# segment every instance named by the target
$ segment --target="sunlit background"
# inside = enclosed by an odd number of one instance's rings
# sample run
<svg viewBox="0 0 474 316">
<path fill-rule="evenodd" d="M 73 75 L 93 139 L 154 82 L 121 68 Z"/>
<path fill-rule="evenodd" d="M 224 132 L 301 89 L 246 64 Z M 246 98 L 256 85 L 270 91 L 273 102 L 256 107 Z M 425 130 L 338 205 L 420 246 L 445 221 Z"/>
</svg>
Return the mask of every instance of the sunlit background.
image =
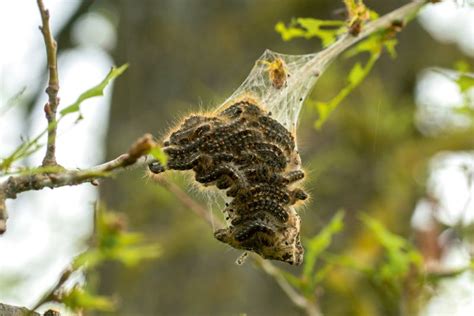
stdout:
<svg viewBox="0 0 474 316">
<path fill-rule="evenodd" d="M 92 232 L 92 205 L 99 197 L 99 190 L 91 185 L 23 193 L 15 200 L 6 200 L 9 211 L 8 231 L 0 239 L 0 302 L 20 306 L 31 306 L 55 281 L 74 256 L 83 250 L 83 242 Z M 6 156 L 25 139 L 36 135 L 47 125 L 42 111 L 47 96 L 41 92 L 46 83 L 44 46 L 38 27 L 40 20 L 35 2 L 0 0 L 1 75 L 0 92 L 0 157 Z M 446 1 L 440 4 L 426 6 L 414 23 L 420 25 L 426 31 L 422 36 L 433 38 L 437 43 L 432 49 L 449 45 L 457 50 L 451 64 L 425 64 L 410 87 L 416 106 L 413 115 L 417 130 L 426 137 L 437 137 L 453 131 L 467 129 L 472 124 L 469 119 L 453 110 L 463 104 L 460 88 L 449 78 L 454 74 L 451 68 L 455 61 L 461 58 L 472 61 L 474 57 L 474 7 L 458 2 Z M 452 243 L 442 255 L 440 268 L 461 268 L 470 264 L 474 245 L 465 241 L 453 238 L 450 227 L 461 225 L 468 226 L 474 224 L 474 151 L 441 151 L 432 156 L 429 165 L 429 175 L 424 184 L 426 192 L 420 195 L 411 219 L 411 226 L 418 231 L 429 231 L 436 225 L 443 225 L 442 243 Z M 59 57 L 61 106 L 71 105 L 81 92 L 102 79 L 116 62 L 112 56 L 118 44 L 117 26 L 120 20 L 120 11 L 109 4 L 87 11 L 77 18 L 71 28 L 68 47 L 61 51 Z M 63 121 L 59 128 L 57 159 L 67 168 L 81 168 L 103 162 L 106 156 L 106 138 L 113 87 L 107 89 L 104 97 L 90 100 L 83 107 L 84 119 L 77 123 L 72 119 Z M 424 310 L 423 315 L 474 315 L 474 273 L 464 272 L 458 276 L 442 282 Z M 51 13 L 52 30 L 57 34 L 68 22 L 81 4 L 81 1 L 44 0 Z M 223 87 L 215 83 L 205 88 L 187 87 L 192 92 L 201 90 L 190 100 L 197 102 L 213 102 L 230 90 L 209 92 Z M 405 51 L 399 58 L 409 58 L 410 54 L 432 54 L 429 50 L 410 51 L 410 42 L 402 38 L 400 45 Z M 168 3 L 168 15 L 186 15 L 188 8 L 176 4 L 172 9 Z M 273 29 L 274 21 L 261 19 L 261 24 L 256 23 L 251 27 Z M 44 152 L 41 150 L 26 162 L 32 166 L 40 163 Z M 317 16 L 317 12 L 306 12 L 300 8 L 299 12 L 287 12 L 288 16 L 302 15 Z M 245 19 L 245 10 L 233 1 L 237 15 Z M 183 76 L 163 67 L 163 76 Z M 163 50 L 173 51 L 172 43 L 162 42 Z M 180 105 L 179 112 L 171 115 L 180 115 L 187 110 Z M 352 104 L 343 104 L 338 111 L 344 111 Z M 234 67 L 230 65 L 221 72 L 234 71 Z M 262 51 L 246 52 L 257 57 Z M 180 101 L 179 89 L 175 88 L 176 99 Z M 471 100 L 474 100 L 474 90 L 470 89 Z M 249 61 L 246 66 L 249 71 L 253 64 Z M 153 131 L 164 132 L 166 126 Z M 195 34 L 195 36 L 213 36 L 210 34 Z M 398 67 L 396 59 L 390 67 Z M 227 46 L 233 43 L 218 43 Z M 303 140 L 310 143 L 306 135 Z M 124 151 L 129 142 L 123 144 Z M 237 85 L 237 80 L 230 83 Z"/>
</svg>

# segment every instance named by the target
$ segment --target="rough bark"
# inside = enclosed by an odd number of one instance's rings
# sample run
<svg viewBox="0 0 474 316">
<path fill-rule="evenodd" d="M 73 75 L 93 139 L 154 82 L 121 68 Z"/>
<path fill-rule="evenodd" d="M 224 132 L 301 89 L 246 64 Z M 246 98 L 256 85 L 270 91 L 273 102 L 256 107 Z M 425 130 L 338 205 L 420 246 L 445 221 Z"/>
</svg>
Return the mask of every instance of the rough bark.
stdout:
<svg viewBox="0 0 474 316">
<path fill-rule="evenodd" d="M 0 316 L 40 316 L 40 314 L 31 311 L 24 307 L 19 307 L 0 303 Z"/>
</svg>

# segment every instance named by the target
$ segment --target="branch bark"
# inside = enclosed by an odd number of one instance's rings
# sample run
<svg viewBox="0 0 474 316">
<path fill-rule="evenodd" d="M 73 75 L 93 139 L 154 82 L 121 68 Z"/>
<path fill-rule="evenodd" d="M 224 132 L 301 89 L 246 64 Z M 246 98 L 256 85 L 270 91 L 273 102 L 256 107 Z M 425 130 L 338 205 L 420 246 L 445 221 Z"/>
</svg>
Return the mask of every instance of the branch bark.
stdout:
<svg viewBox="0 0 474 316">
<path fill-rule="evenodd" d="M 47 56 L 47 61 L 49 73 L 49 81 L 46 90 L 48 97 L 48 101 L 45 105 L 44 109 L 48 125 L 48 137 L 45 157 L 43 160 L 43 166 L 53 166 L 57 165 L 55 153 L 57 126 L 56 114 L 59 103 L 58 93 L 59 89 L 59 80 L 57 64 L 57 44 L 53 37 L 49 23 L 50 17 L 49 10 L 46 9 L 42 0 L 37 0 L 37 4 L 41 15 L 42 24 L 39 28 L 43 36 L 45 44 Z"/>
<path fill-rule="evenodd" d="M 3 316 L 41 316 L 38 313 L 31 311 L 24 307 L 13 306 L 0 303 L 0 315 Z"/>
<path fill-rule="evenodd" d="M 68 186 L 77 185 L 88 182 L 95 184 L 97 180 L 104 178 L 110 177 L 132 165 L 145 165 L 145 157 L 152 148 L 156 145 L 151 134 L 145 134 L 134 143 L 127 152 L 108 162 L 97 166 L 82 170 L 69 170 L 61 168 L 54 170 L 49 169 L 47 172 L 33 173 L 9 177 L 7 180 L 0 184 L 0 235 L 6 230 L 6 214 L 5 199 L 15 199 L 19 193 L 46 188 L 56 188 L 64 186 Z"/>
</svg>

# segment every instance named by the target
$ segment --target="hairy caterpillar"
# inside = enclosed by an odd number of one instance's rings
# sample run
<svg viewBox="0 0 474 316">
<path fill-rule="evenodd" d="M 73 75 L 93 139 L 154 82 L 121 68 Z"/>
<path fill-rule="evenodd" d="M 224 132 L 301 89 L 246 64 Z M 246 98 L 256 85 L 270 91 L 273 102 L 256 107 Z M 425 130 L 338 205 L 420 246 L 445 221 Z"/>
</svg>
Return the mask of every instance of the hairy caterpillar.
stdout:
<svg viewBox="0 0 474 316">
<path fill-rule="evenodd" d="M 177 170 L 194 170 L 195 180 L 207 186 L 215 185 L 218 189 L 226 191 L 226 195 L 232 199 L 223 211 L 230 226 L 217 230 L 214 234 L 215 238 L 235 248 L 256 252 L 264 258 L 278 260 L 293 264 L 301 264 L 304 251 L 300 241 L 300 219 L 293 206 L 297 201 L 307 199 L 307 194 L 300 188 L 294 187 L 296 182 L 303 179 L 304 174 L 299 165 L 300 160 L 293 135 L 286 128 L 273 118 L 252 98 L 242 98 L 219 112 L 205 115 L 193 115 L 187 118 L 169 137 L 164 143 L 164 150 L 168 157 L 167 167 L 162 167 L 154 163 L 150 165 L 151 172 L 162 172 L 165 168 Z"/>
</svg>

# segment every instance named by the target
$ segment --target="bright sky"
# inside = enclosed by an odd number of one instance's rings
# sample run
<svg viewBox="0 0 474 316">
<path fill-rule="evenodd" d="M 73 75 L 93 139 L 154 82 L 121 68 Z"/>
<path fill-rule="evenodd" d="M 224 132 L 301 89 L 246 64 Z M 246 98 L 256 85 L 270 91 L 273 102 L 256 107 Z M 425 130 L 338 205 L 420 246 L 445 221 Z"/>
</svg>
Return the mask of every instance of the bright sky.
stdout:
<svg viewBox="0 0 474 316">
<path fill-rule="evenodd" d="M 79 250 L 81 241 L 90 234 L 92 221 L 92 204 L 97 198 L 97 190 L 91 185 L 78 186 L 24 193 L 15 200 L 7 200 L 7 207 L 10 211 L 7 232 L 0 239 L 0 302 L 27 306 L 35 302 L 42 293 L 50 286 Z M 20 102 L 41 83 L 40 70 L 44 67 L 45 53 L 41 35 L 37 27 L 40 21 L 35 2 L 0 0 L 0 32 L 2 43 L 9 43 L 8 49 L 1 48 L 0 114 L 11 98 L 26 87 L 25 93 L 18 100 L 18 104 L 0 117 L 1 133 L 0 156 L 7 156 L 21 141 L 22 126 L 30 126 L 31 133 L 30 137 L 37 134 L 46 127 L 43 110 L 46 94 L 41 97 L 28 122 L 21 122 L 23 110 Z M 74 102 L 78 95 L 103 79 L 113 64 L 112 60 L 100 47 L 114 45 L 115 32 L 107 21 L 96 14 L 81 19 L 73 32 L 78 47 L 71 51 L 62 52 L 59 63 L 61 85 L 59 94 L 62 108 Z M 101 162 L 104 156 L 103 145 L 107 123 L 111 90 L 107 89 L 104 97 L 86 101 L 82 108 L 85 119 L 74 125 L 74 116 L 60 124 L 57 148 L 57 157 L 61 164 L 71 168 L 91 166 Z M 53 31 L 59 29 L 76 7 L 80 1 L 44 1 L 50 10 Z M 32 157 L 31 163 L 40 164 L 44 151 L 42 150 Z M 7 291 L 4 282 L 19 281 L 13 291 Z M 86 37 L 97 45 L 92 46 L 84 43 Z M 105 32 L 97 32 L 95 27 L 99 27 Z M 104 34 L 110 35 L 104 39 Z"/>
<path fill-rule="evenodd" d="M 97 190 L 88 184 L 76 187 L 25 193 L 21 194 L 17 200 L 7 200 L 7 207 L 10 211 L 7 233 L 0 238 L 0 302 L 18 305 L 31 305 L 56 279 L 80 248 L 80 242 L 91 232 L 92 214 L 92 204 L 97 198 Z M 20 103 L 40 84 L 44 85 L 40 76 L 45 60 L 43 42 L 37 27 L 40 21 L 35 2 L 0 0 L 0 42 L 5 43 L 0 50 L 1 71 L 0 86 L 0 157 L 7 156 L 21 141 L 21 137 L 35 135 L 46 126 L 42 110 L 47 95 L 42 96 L 35 108 L 29 121 L 23 122 L 21 118 L 24 110 Z M 115 44 L 115 29 L 103 18 L 95 13 L 81 19 L 72 35 L 79 45 L 76 49 L 62 53 L 59 63 L 61 85 L 60 94 L 62 107 L 66 106 L 74 101 L 80 93 L 98 82 L 105 76 L 113 62 L 102 48 L 111 49 Z M 73 118 L 60 124 L 57 148 L 58 162 L 69 168 L 90 166 L 101 162 L 104 156 L 103 147 L 111 94 L 110 87 L 104 97 L 87 101 L 83 107 L 84 120 L 74 125 Z M 474 170 L 473 152 L 439 154 L 433 159 L 432 172 L 428 186 L 441 200 L 446 209 L 438 218 L 449 225 L 459 220 L 466 222 L 474 221 L 474 200 L 466 201 L 473 194 L 459 170 L 459 166 L 467 164 Z M 450 2 L 424 9 L 418 20 L 436 40 L 455 43 L 466 55 L 474 56 L 474 8 L 458 7 Z M 428 316 L 439 315 L 445 309 L 452 315 L 474 315 L 474 281 L 471 273 L 442 285 L 438 294 L 428 306 L 424 315 Z M 460 98 L 458 89 L 448 80 L 435 73 L 426 72 L 421 74 L 416 89 L 419 111 L 438 112 Z M 51 12 L 53 30 L 58 30 L 80 2 L 73 0 L 44 0 Z M 25 92 L 17 100 L 18 104 L 4 113 L 12 98 L 25 88 Z M 44 151 L 40 151 L 31 161 L 34 165 L 40 162 Z M 452 257 L 465 261 L 462 248 Z M 23 128 L 29 124 L 32 135 L 22 135 Z M 419 121 L 421 130 L 427 116 L 420 115 Z M 452 290 L 463 289 L 464 297 Z M 5 285 L 10 282 L 17 282 L 15 287 Z M 461 303 L 463 308 L 453 308 Z M 465 212 L 459 212 L 462 204 Z"/>
</svg>

